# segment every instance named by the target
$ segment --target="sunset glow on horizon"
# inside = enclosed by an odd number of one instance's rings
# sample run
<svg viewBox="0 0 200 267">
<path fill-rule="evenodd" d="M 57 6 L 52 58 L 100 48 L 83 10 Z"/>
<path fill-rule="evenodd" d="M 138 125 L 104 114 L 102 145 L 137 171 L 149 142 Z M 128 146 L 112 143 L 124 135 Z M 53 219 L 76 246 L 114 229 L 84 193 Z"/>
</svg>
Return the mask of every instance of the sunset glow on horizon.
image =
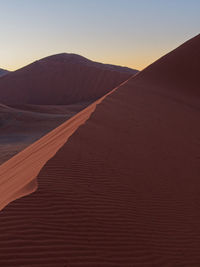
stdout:
<svg viewBox="0 0 200 267">
<path fill-rule="evenodd" d="M 172 1 L 156 0 L 103 0 L 99 1 L 95 0 L 47 0 L 43 1 L 39 0 L 29 1 L 24 0 L 8 1 L 0 0 L 0 22 L 2 26 L 0 48 L 0 68 L 11 70 L 15 70 L 46 56 L 65 52 L 79 54 L 95 61 L 125 66 L 141 70 L 153 62 L 157 59 L 199 33 L 200 19 L 200 1 L 196 0 L 186 1 L 176 0 Z"/>
</svg>

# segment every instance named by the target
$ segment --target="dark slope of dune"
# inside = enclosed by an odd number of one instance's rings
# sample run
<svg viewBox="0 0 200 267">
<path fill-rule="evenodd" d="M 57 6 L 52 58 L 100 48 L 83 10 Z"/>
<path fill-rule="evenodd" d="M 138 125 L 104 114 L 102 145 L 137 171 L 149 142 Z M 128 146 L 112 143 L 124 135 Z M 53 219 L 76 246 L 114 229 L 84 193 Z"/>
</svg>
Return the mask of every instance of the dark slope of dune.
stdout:
<svg viewBox="0 0 200 267">
<path fill-rule="evenodd" d="M 0 77 L 9 73 L 10 72 L 4 69 L 0 69 Z"/>
<path fill-rule="evenodd" d="M 60 266 L 92 267 L 97 266 L 113 267 L 152 266 L 173 266 L 198 267 L 200 262 L 200 179 L 200 166 L 199 162 L 200 144 L 199 140 L 200 132 L 200 98 L 196 89 L 200 86 L 199 77 L 191 74 L 196 72 L 200 58 L 199 52 L 192 62 L 188 60 L 195 49 L 200 50 L 200 36 L 197 36 L 128 81 L 98 104 L 95 111 L 90 106 L 76 116 L 74 120 L 57 128 L 56 137 L 54 142 L 58 142 L 59 131 L 62 140 L 74 122 L 81 125 L 80 118 L 89 112 L 91 116 L 69 139 L 65 145 L 47 163 L 38 175 L 39 188 L 34 194 L 11 203 L 0 213 L 0 262 L 2 266 Z M 178 65 L 177 77 L 171 73 L 171 67 Z M 9 171 L 9 166 L 15 167 L 13 159 L 3 167 Z M 46 156 L 41 145 L 48 136 L 36 145 Z M 154 66 L 157 72 L 157 79 L 154 78 Z M 185 58 L 184 64 L 179 64 L 181 58 Z M 28 187 L 22 194 L 28 193 Z M 164 75 L 162 69 L 168 70 Z M 191 82 L 187 77 L 192 77 Z M 53 137 L 53 132 L 48 135 Z"/>
<path fill-rule="evenodd" d="M 79 112 L 90 104 L 92 104 L 89 102 L 82 102 L 78 103 L 69 105 L 37 105 L 25 104 L 21 104 L 9 105 L 9 107 L 16 109 L 27 111 L 37 112 L 41 113 L 50 114 L 68 114 L 68 113 L 72 114 L 77 113 Z"/>
<path fill-rule="evenodd" d="M 51 63 L 53 59 L 53 61 L 58 63 L 62 62 L 62 63 L 81 64 L 83 64 L 87 66 L 94 67 L 105 70 L 109 70 L 118 71 L 124 73 L 128 73 L 132 75 L 137 73 L 138 72 L 137 70 L 122 66 L 115 65 L 102 63 L 96 62 L 88 59 L 84 57 L 77 54 L 69 53 L 60 53 L 62 54 L 58 54 L 46 57 L 47 58 L 41 59 Z"/>
<path fill-rule="evenodd" d="M 47 57 L 8 75 L 0 78 L 0 102 L 7 104 L 0 107 L 0 164 L 35 141 L 42 136 L 77 113 L 100 96 L 108 92 L 123 81 L 137 72 L 128 68 L 94 62 L 76 54 L 59 54 Z"/>
<path fill-rule="evenodd" d="M 170 53 L 166 55 L 156 62 L 149 66 L 138 75 L 137 80 L 138 85 L 145 80 L 146 83 L 150 83 L 152 87 L 167 95 L 171 94 L 180 98 L 188 97 L 199 98 L 200 96 L 200 92 L 199 88 L 200 82 L 200 69 L 199 65 L 200 51 L 199 44 L 198 40 L 200 35 L 198 35 L 181 46 L 177 50 L 176 48 L 176 53 Z M 191 48 L 190 49 L 190 53 L 187 53 L 187 49 Z"/>
<path fill-rule="evenodd" d="M 30 193 L 36 190 L 37 186 L 36 177 L 39 172 L 46 162 L 55 155 L 55 154 L 75 131 L 82 124 L 88 119 L 98 103 L 100 103 L 105 96 L 91 104 L 88 108 L 80 112 L 55 129 L 53 130 L 30 146 L 22 151 L 0 166 L 0 184 L 1 182 L 0 191 L 0 211 L 9 203 L 14 200 Z"/>
<path fill-rule="evenodd" d="M 89 103 L 78 103 L 80 104 L 68 105 L 63 106 L 61 105 L 55 105 L 57 106 L 47 105 L 42 106 L 40 105 L 23 105 L 7 106 L 0 103 L 0 165 L 4 162 L 9 159 L 14 155 L 19 152 L 32 143 L 70 118 L 86 107 Z"/>
<path fill-rule="evenodd" d="M 137 72 L 128 68 L 98 63 L 94 62 L 75 54 L 59 54 L 39 60 L 0 79 L 0 102 L 6 104 L 43 104 L 54 105 L 71 104 L 86 101 L 93 101 L 102 96 Z"/>
</svg>

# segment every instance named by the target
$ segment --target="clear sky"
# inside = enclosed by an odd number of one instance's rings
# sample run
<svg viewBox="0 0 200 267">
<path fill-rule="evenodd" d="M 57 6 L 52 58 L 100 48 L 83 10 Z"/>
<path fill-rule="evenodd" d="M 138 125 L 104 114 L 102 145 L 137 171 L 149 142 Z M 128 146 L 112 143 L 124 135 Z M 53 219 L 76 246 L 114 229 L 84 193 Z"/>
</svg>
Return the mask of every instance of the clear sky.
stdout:
<svg viewBox="0 0 200 267">
<path fill-rule="evenodd" d="M 97 61 L 127 66 L 139 69 L 142 69 L 166 53 L 200 32 L 200 0 L 0 0 L 0 68 L 5 68 L 10 70 L 14 70 L 43 57 L 54 54 L 65 52 L 76 53 Z"/>
</svg>

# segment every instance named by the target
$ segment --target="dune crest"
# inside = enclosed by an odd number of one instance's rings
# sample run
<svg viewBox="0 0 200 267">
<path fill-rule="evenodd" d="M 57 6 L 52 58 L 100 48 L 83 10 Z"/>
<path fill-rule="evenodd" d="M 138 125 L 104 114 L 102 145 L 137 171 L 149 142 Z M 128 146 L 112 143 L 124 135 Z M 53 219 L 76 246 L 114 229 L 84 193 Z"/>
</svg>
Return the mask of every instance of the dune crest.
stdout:
<svg viewBox="0 0 200 267">
<path fill-rule="evenodd" d="M 60 106 L 60 105 L 47 106 L 45 105 L 20 105 L 8 106 L 1 104 L 0 105 L 0 165 L 2 164 L 21 151 L 60 125 L 65 122 L 69 119 L 88 106 L 91 103 L 79 103 L 77 104 Z"/>
<path fill-rule="evenodd" d="M 36 177 L 41 169 L 50 158 L 52 158 L 68 139 L 77 129 L 79 127 L 87 121 L 87 120 L 94 111 L 96 107 L 105 97 L 113 92 L 116 88 L 109 93 L 93 103 L 73 117 L 65 122 L 55 129 L 22 151 L 12 158 L 1 165 L 0 166 L 0 211 L 7 205 L 11 202 L 17 199 L 29 194 L 33 192 L 37 189 L 37 181 Z"/>
</svg>

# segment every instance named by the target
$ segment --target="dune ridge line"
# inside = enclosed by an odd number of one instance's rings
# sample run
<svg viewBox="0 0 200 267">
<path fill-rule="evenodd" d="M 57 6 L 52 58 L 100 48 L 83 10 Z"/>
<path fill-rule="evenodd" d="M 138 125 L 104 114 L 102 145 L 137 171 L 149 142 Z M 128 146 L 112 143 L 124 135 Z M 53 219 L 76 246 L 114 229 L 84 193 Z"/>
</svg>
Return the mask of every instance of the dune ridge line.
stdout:
<svg viewBox="0 0 200 267">
<path fill-rule="evenodd" d="M 0 167 L 0 211 L 11 202 L 24 196 L 31 194 L 37 190 L 37 176 L 40 171 L 47 161 L 53 157 L 57 152 L 67 141 L 70 136 L 83 124 L 88 120 L 91 115 L 95 110 L 97 105 L 101 103 L 103 100 L 105 98 L 113 92 L 120 86 L 126 83 L 130 78 L 121 84 L 77 114 L 50 132 L 4 163 Z"/>
</svg>

